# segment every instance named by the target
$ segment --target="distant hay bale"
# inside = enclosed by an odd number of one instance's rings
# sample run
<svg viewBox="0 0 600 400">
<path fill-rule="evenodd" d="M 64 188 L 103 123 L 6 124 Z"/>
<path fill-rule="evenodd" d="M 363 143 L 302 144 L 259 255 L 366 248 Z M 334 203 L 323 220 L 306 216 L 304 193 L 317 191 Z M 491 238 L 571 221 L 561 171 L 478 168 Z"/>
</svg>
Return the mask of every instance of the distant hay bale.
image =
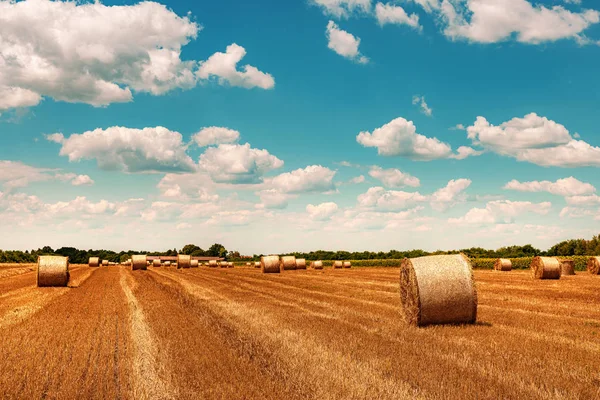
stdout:
<svg viewBox="0 0 600 400">
<path fill-rule="evenodd" d="M 575 275 L 575 264 L 574 260 L 569 259 L 565 259 L 563 260 L 559 260 L 561 268 L 561 276 L 571 275 Z"/>
<path fill-rule="evenodd" d="M 89 260 L 89 267 L 99 267 L 100 263 L 99 257 L 90 257 Z"/>
<path fill-rule="evenodd" d="M 302 269 L 306 270 L 306 260 L 304 259 L 296 259 L 296 269 Z"/>
<path fill-rule="evenodd" d="M 261 262 L 259 261 L 255 262 L 254 263 L 254 267 L 257 268 L 261 268 Z"/>
<path fill-rule="evenodd" d="M 187 255 L 179 254 L 177 256 L 177 268 L 180 269 L 187 269 L 191 267 L 191 255 Z"/>
<path fill-rule="evenodd" d="M 102 260 L 102 266 L 108 266 L 109 263 L 108 260 Z"/>
<path fill-rule="evenodd" d="M 208 266 L 211 268 L 215 268 L 218 267 L 218 263 L 217 260 L 211 260 L 208 262 Z"/>
<path fill-rule="evenodd" d="M 247 267 L 250 267 L 251 265 L 250 261 L 249 263 L 248 261 L 246 264 Z"/>
<path fill-rule="evenodd" d="M 438 324 L 475 323 L 477 313 L 477 296 L 470 262 L 463 254 L 457 255 L 440 255 L 406 259 L 402 261 L 400 273 L 400 297 L 405 321 L 409 324 L 419 326 Z"/>
<path fill-rule="evenodd" d="M 295 270 L 296 268 L 296 260 L 295 256 L 282 256 L 280 260 L 281 264 L 281 269 L 284 270 Z"/>
<path fill-rule="evenodd" d="M 146 270 L 147 268 L 147 260 L 146 255 L 132 255 L 131 258 L 132 270 Z"/>
<path fill-rule="evenodd" d="M 164 264 L 165 267 L 169 267 L 171 266 L 171 262 L 169 261 L 165 261 Z"/>
<path fill-rule="evenodd" d="M 554 257 L 545 257 L 537 256 L 532 260 L 531 267 L 532 274 L 535 279 L 560 279 L 561 273 L 561 266 L 559 261 Z"/>
<path fill-rule="evenodd" d="M 511 260 L 502 258 L 499 258 L 495 261 L 494 266 L 494 270 L 499 271 L 511 271 L 512 269 L 512 264 Z"/>
<path fill-rule="evenodd" d="M 343 268 L 351 268 L 351 262 L 349 261 L 344 261 L 343 264 Z"/>
<path fill-rule="evenodd" d="M 199 261 L 194 259 L 193 258 L 190 262 L 190 267 L 193 268 L 198 268 L 199 266 Z"/>
<path fill-rule="evenodd" d="M 223 261 L 219 263 L 219 266 L 222 268 L 226 268 L 228 267 L 228 263 L 224 261 Z"/>
<path fill-rule="evenodd" d="M 343 264 L 342 261 L 333 261 L 332 266 L 334 269 L 343 268 Z"/>
<path fill-rule="evenodd" d="M 161 267 L 161 263 L 160 259 L 154 259 L 152 263 L 153 267 Z"/>
<path fill-rule="evenodd" d="M 316 269 L 323 269 L 323 265 L 322 261 L 318 260 L 319 261 L 314 261 L 310 263 L 311 268 Z"/>
<path fill-rule="evenodd" d="M 260 261 L 261 267 L 261 273 L 280 273 L 281 267 L 281 263 L 279 255 L 271 255 L 269 256 L 262 256 Z"/>
<path fill-rule="evenodd" d="M 227 264 L 228 268 L 234 268 L 234 263 L 232 262 L 228 262 Z"/>
<path fill-rule="evenodd" d="M 37 287 L 67 287 L 70 277 L 68 257 L 56 256 L 38 256 L 37 275 Z"/>
<path fill-rule="evenodd" d="M 591 257 L 588 261 L 587 266 L 587 270 L 593 275 L 600 275 L 600 257 Z"/>
</svg>

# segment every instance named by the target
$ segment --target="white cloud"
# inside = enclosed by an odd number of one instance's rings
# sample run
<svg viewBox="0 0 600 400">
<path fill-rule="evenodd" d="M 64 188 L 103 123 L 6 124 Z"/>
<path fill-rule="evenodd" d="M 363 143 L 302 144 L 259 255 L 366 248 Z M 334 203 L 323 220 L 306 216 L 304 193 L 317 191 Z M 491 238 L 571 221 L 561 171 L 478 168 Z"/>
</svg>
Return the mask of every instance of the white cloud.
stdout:
<svg viewBox="0 0 600 400">
<path fill-rule="evenodd" d="M 420 31 L 421 27 L 419 24 L 419 16 L 413 13 L 409 16 L 404 9 L 404 8 L 390 4 L 385 4 L 378 2 L 375 8 L 375 15 L 377 20 L 380 25 L 390 24 L 407 25 Z"/>
<path fill-rule="evenodd" d="M 596 188 L 591 184 L 582 182 L 573 177 L 569 177 L 567 178 L 559 179 L 555 182 L 547 181 L 542 181 L 520 182 L 516 180 L 512 180 L 505 185 L 504 189 L 526 192 L 546 192 L 564 197 L 588 195 L 596 192 Z"/>
<path fill-rule="evenodd" d="M 551 207 L 551 202 L 535 203 L 524 201 L 517 201 L 501 200 L 488 202 L 485 208 L 474 208 L 469 211 L 462 217 L 448 219 L 448 223 L 462 225 L 475 225 L 492 224 L 501 221 L 508 223 L 512 222 L 515 217 L 525 213 L 534 213 L 544 215 L 550 211 Z"/>
<path fill-rule="evenodd" d="M 267 189 L 255 193 L 260 197 L 261 203 L 256 208 L 277 209 L 285 209 L 288 205 L 288 201 L 294 196 L 288 194 L 282 193 L 275 189 Z"/>
<path fill-rule="evenodd" d="M 331 15 L 339 18 L 342 17 L 346 17 L 356 12 L 368 13 L 371 8 L 371 0 L 312 0 L 312 2 L 322 8 L 326 15 Z"/>
<path fill-rule="evenodd" d="M 210 225 L 229 226 L 241 226 L 248 225 L 253 222 L 259 219 L 263 219 L 269 216 L 269 214 L 265 214 L 263 210 L 237 210 L 233 211 L 226 211 L 220 212 L 212 216 L 206 223 Z"/>
<path fill-rule="evenodd" d="M 243 145 L 235 144 L 222 144 L 217 147 L 208 148 L 200 157 L 199 167 L 203 170 L 209 173 L 212 178 L 215 182 L 228 183 L 257 183 L 261 181 L 262 177 L 265 173 L 283 166 L 283 161 L 272 155 L 266 150 L 262 150 L 251 148 L 249 143 Z"/>
<path fill-rule="evenodd" d="M 412 100 L 412 104 L 415 105 L 419 105 L 421 112 L 427 116 L 432 116 L 432 110 L 427 104 L 424 96 L 415 95 Z"/>
<path fill-rule="evenodd" d="M 449 181 L 446 187 L 440 189 L 433 193 L 430 198 L 431 205 L 434 210 L 440 211 L 444 211 L 454 206 L 458 203 L 466 201 L 467 195 L 463 192 L 473 183 L 468 179 L 458 179 Z"/>
<path fill-rule="evenodd" d="M 450 156 L 450 158 L 456 159 L 458 160 L 462 160 L 472 156 L 478 156 L 484 153 L 482 152 L 484 151 L 479 151 L 467 146 L 461 146 L 457 149 L 457 153 Z"/>
<path fill-rule="evenodd" d="M 181 230 L 188 230 L 192 228 L 194 226 L 191 224 L 187 223 L 183 222 L 185 223 L 180 223 L 176 225 L 176 229 Z"/>
<path fill-rule="evenodd" d="M 349 183 L 352 184 L 359 184 L 365 182 L 365 178 L 364 175 L 360 175 L 360 176 L 355 177 L 351 179 L 350 179 Z"/>
<path fill-rule="evenodd" d="M 319 165 L 312 165 L 303 169 L 299 169 L 289 172 L 281 174 L 273 178 L 266 180 L 267 186 L 278 190 L 283 193 L 325 192 L 334 189 L 333 178 L 337 172 Z"/>
<path fill-rule="evenodd" d="M 416 133 L 416 128 L 412 121 L 399 117 L 381 127 L 374 130 L 373 133 L 367 132 L 360 132 L 356 138 L 357 142 L 365 147 L 377 147 L 379 155 L 386 156 L 399 156 L 418 161 L 427 161 L 437 159 L 447 158 L 452 155 L 452 151 L 449 145 L 440 141 L 436 138 L 429 138 L 423 135 Z"/>
<path fill-rule="evenodd" d="M 600 204 L 600 196 L 594 194 L 589 195 L 579 195 L 567 197 L 566 200 L 567 204 L 574 206 L 592 206 Z"/>
<path fill-rule="evenodd" d="M 426 12 L 430 13 L 435 10 L 439 10 L 439 9 L 441 5 L 441 0 L 411 0 L 423 7 Z"/>
<path fill-rule="evenodd" d="M 585 166 L 600 166 L 600 147 L 594 147 L 583 141 L 574 139 L 564 126 L 534 113 L 530 113 L 523 118 L 514 118 L 497 126 L 492 125 L 483 117 L 479 116 L 473 125 L 467 128 L 468 136 L 475 144 L 502 155 L 513 157 L 520 161 L 526 161 L 542 166 L 574 167 Z"/>
<path fill-rule="evenodd" d="M 240 137 L 240 133 L 235 130 L 223 127 L 217 127 L 213 126 L 204 128 L 197 133 L 192 136 L 192 140 L 200 147 L 204 147 L 208 146 L 221 144 L 234 143 L 238 141 Z"/>
<path fill-rule="evenodd" d="M 382 187 L 370 187 L 367 192 L 357 196 L 358 206 L 364 208 L 375 208 L 384 211 L 398 211 L 413 207 L 419 203 L 426 202 L 428 198 L 417 192 L 411 192 L 386 190 Z"/>
<path fill-rule="evenodd" d="M 407 173 L 405 173 L 397 169 L 383 169 L 377 166 L 373 166 L 369 172 L 370 176 L 380 181 L 387 187 L 396 188 L 400 188 L 405 186 L 416 187 L 420 187 L 420 180 L 417 178 Z"/>
<path fill-rule="evenodd" d="M 600 219 L 600 210 L 592 210 L 583 208 L 573 207 L 568 206 L 563 208 L 559 214 L 560 218 L 592 218 L 596 220 Z"/>
<path fill-rule="evenodd" d="M 362 64 L 368 63 L 369 59 L 360 53 L 359 48 L 361 39 L 339 28 L 333 21 L 329 21 L 327 27 L 326 36 L 328 40 L 328 47 L 339 55 Z"/>
<path fill-rule="evenodd" d="M 87 185 L 91 185 L 95 182 L 87 175 L 79 175 L 72 173 L 61 173 L 56 170 L 44 168 L 33 167 L 18 161 L 6 161 L 0 160 L 0 182 L 5 188 L 9 190 L 16 188 L 25 187 L 32 183 L 56 180 L 64 182 L 70 182 L 73 186 Z"/>
<path fill-rule="evenodd" d="M 67 138 L 63 138 L 59 133 L 47 136 L 48 140 L 63 144 L 59 155 L 69 156 L 69 161 L 73 162 L 85 159 L 96 159 L 99 167 L 108 170 L 122 170 L 128 172 L 187 172 L 194 171 L 196 166 L 188 155 L 182 141 L 182 135 L 162 127 L 136 129 L 121 127 L 112 127 L 105 129 L 97 129 L 79 134 L 74 134 Z"/>
<path fill-rule="evenodd" d="M 466 130 L 466 127 L 462 124 L 458 124 L 450 128 L 450 130 Z"/>
<path fill-rule="evenodd" d="M 69 182 L 74 186 L 93 185 L 94 181 L 87 175 L 79 175 L 72 173 L 67 173 L 65 174 L 56 174 L 56 179 L 67 182 Z"/>
<path fill-rule="evenodd" d="M 525 43 L 536 44 L 564 39 L 574 39 L 581 43 L 587 42 L 583 32 L 591 25 L 600 22 L 600 12 L 593 10 L 584 10 L 579 13 L 567 10 L 561 6 L 555 6 L 548 8 L 542 5 L 532 5 L 528 0 L 471 0 L 467 2 L 450 0 L 443 0 L 440 11 L 447 25 L 444 31 L 445 35 L 453 39 L 466 39 L 472 42 L 485 43 L 494 43 L 509 40 L 514 37 L 517 41 Z"/>
<path fill-rule="evenodd" d="M 205 202 L 216 201 L 220 197 L 214 192 L 215 184 L 207 173 L 203 171 L 197 171 L 197 172 L 185 174 L 174 173 L 166 174 L 157 185 L 163 197 L 186 199 L 191 198 Z"/>
<path fill-rule="evenodd" d="M 329 220 L 338 210 L 338 205 L 333 202 L 327 202 L 316 205 L 309 204 L 306 206 L 306 210 L 309 215 L 311 219 L 320 221 Z"/>
<path fill-rule="evenodd" d="M 247 88 L 251 88 L 258 87 L 264 89 L 272 89 L 275 85 L 274 78 L 270 74 L 262 72 L 255 67 L 250 65 L 246 65 L 242 67 L 242 71 L 237 71 L 237 64 L 243 59 L 246 54 L 246 50 L 241 46 L 234 43 L 228 46 L 225 53 L 218 52 L 214 54 L 207 60 L 201 64 L 197 74 L 202 79 L 208 79 L 212 77 L 216 77 L 220 85 L 228 84 L 232 86 Z"/>
</svg>

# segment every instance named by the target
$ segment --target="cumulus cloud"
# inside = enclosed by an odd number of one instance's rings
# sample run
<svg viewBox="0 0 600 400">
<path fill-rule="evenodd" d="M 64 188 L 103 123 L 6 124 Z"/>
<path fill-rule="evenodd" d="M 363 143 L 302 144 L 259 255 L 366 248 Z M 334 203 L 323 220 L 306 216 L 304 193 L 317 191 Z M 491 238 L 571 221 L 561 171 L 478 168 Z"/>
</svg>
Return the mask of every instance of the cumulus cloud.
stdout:
<svg viewBox="0 0 600 400">
<path fill-rule="evenodd" d="M 400 6 L 389 4 L 390 3 L 385 4 L 378 2 L 375 8 L 375 16 L 380 26 L 381 25 L 390 24 L 407 25 L 418 30 L 422 29 L 419 23 L 419 16 L 413 13 L 409 16 L 404 9 Z"/>
<path fill-rule="evenodd" d="M 329 21 L 327 27 L 326 34 L 328 41 L 328 47 L 339 55 L 362 64 L 368 63 L 369 59 L 360 53 L 359 48 L 361 39 L 339 28 L 335 22 Z"/>
<path fill-rule="evenodd" d="M 214 54 L 207 60 L 201 64 L 197 74 L 201 79 L 208 79 L 212 77 L 216 78 L 220 85 L 228 84 L 234 86 L 246 88 L 252 88 L 256 87 L 264 89 L 272 89 L 275 85 L 274 78 L 270 74 L 262 72 L 255 67 L 250 65 L 243 66 L 241 71 L 237 70 L 237 65 L 246 54 L 246 50 L 241 46 L 234 43 L 228 46 L 225 53 L 218 52 Z"/>
<path fill-rule="evenodd" d="M 217 127 L 213 126 L 204 128 L 197 133 L 192 136 L 192 140 L 200 147 L 204 147 L 214 145 L 225 144 L 230 143 L 234 143 L 238 141 L 240 137 L 240 133 L 235 130 L 223 127 Z"/>
<path fill-rule="evenodd" d="M 306 210 L 309 215 L 311 219 L 320 221 L 329 220 L 338 210 L 338 205 L 333 202 L 327 202 L 316 205 L 309 204 L 306 206 Z"/>
<path fill-rule="evenodd" d="M 457 153 L 450 156 L 450 158 L 460 160 L 473 156 L 478 156 L 484 153 L 483 152 L 483 151 L 473 149 L 473 148 L 466 146 L 461 146 L 457 149 Z"/>
<path fill-rule="evenodd" d="M 371 8 L 371 0 L 312 0 L 312 3 L 321 7 L 326 15 L 329 15 L 337 17 L 346 17 L 356 12 L 363 13 L 368 13 Z"/>
<path fill-rule="evenodd" d="M 457 218 L 451 218 L 447 221 L 452 224 L 465 225 L 476 225 L 493 224 L 502 221 L 505 223 L 513 222 L 514 218 L 525 213 L 533 213 L 541 215 L 547 214 L 551 208 L 551 202 L 534 203 L 526 201 L 517 201 L 501 200 L 487 203 L 485 208 L 474 208 L 467 212 L 464 216 Z"/>
<path fill-rule="evenodd" d="M 461 202 L 466 201 L 466 194 L 463 192 L 473 183 L 468 179 L 458 179 L 449 181 L 446 187 L 440 189 L 433 193 L 430 198 L 430 203 L 433 209 L 439 211 L 444 211 L 452 207 Z"/>
<path fill-rule="evenodd" d="M 251 148 L 250 144 L 247 143 L 243 145 L 235 144 L 222 144 L 217 147 L 208 148 L 200 157 L 199 167 L 210 174 L 211 178 L 216 182 L 227 183 L 257 183 L 261 181 L 262 177 L 265 173 L 283 166 L 283 161 L 272 155 L 266 150 L 257 149 Z"/>
<path fill-rule="evenodd" d="M 427 116 L 432 116 L 432 111 L 433 111 L 428 105 L 425 100 L 424 96 L 415 95 L 412 100 L 412 104 L 414 105 L 418 105 L 422 113 Z"/>
<path fill-rule="evenodd" d="M 72 173 L 62 173 L 52 169 L 34 167 L 18 161 L 12 161 L 0 160 L 0 183 L 5 189 L 9 190 L 17 188 L 25 187 L 32 183 L 56 180 L 64 182 L 70 182 L 73 186 L 91 185 L 95 182 L 87 175 L 79 175 Z"/>
<path fill-rule="evenodd" d="M 600 196 L 593 194 L 588 195 L 578 195 L 567 197 L 566 200 L 567 204 L 574 206 L 579 206 L 581 207 L 599 205 L 600 203 Z"/>
<path fill-rule="evenodd" d="M 358 206 L 365 208 L 375 208 L 384 211 L 398 211 L 413 207 L 418 204 L 427 201 L 427 197 L 417 192 L 411 192 L 387 190 L 382 187 L 370 187 L 367 192 L 362 194 L 357 197 Z"/>
<path fill-rule="evenodd" d="M 327 192 L 334 189 L 333 179 L 336 172 L 320 165 L 311 165 L 303 169 L 299 169 L 289 172 L 283 173 L 266 181 L 266 185 L 283 193 Z"/>
<path fill-rule="evenodd" d="M 182 134 L 161 127 L 137 129 L 122 127 L 112 127 L 105 129 L 100 128 L 80 134 L 73 134 L 66 139 L 60 134 L 48 135 L 47 139 L 61 144 L 60 156 L 68 156 L 70 162 L 74 162 L 87 159 L 95 159 L 101 169 L 110 170 L 120 170 L 131 173 L 142 172 L 188 172 L 196 170 L 196 166 L 188 155 L 182 141 Z"/>
<path fill-rule="evenodd" d="M 589 166 L 600 166 L 600 148 L 592 146 L 581 140 L 575 140 L 564 126 L 534 113 L 530 113 L 523 118 L 514 118 L 497 126 L 492 125 L 483 117 L 479 116 L 473 125 L 467 128 L 468 137 L 472 140 L 474 144 L 502 155 L 513 157 L 520 161 L 525 161 L 542 166 L 572 167 Z"/>
<path fill-rule="evenodd" d="M 54 177 L 62 181 L 66 181 L 70 182 L 74 186 L 89 186 L 94 184 L 94 181 L 87 175 L 79 175 L 72 173 L 68 173 L 66 174 L 58 174 Z"/>
<path fill-rule="evenodd" d="M 203 171 L 197 171 L 193 173 L 186 173 L 182 174 L 176 173 L 168 173 L 161 179 L 157 186 L 162 196 L 172 198 L 179 198 L 183 200 L 192 199 L 202 202 L 207 202 L 219 200 L 218 194 L 214 193 L 215 189 L 215 184 L 207 173 Z"/>
<path fill-rule="evenodd" d="M 540 181 L 520 182 L 517 180 L 513 180 L 507 183 L 504 187 L 504 189 L 526 192 L 546 192 L 565 197 L 589 195 L 596 192 L 596 188 L 592 185 L 588 183 L 582 182 L 572 176 L 567 178 L 559 179 L 555 182 L 547 181 Z"/>
<path fill-rule="evenodd" d="M 407 186 L 414 187 L 420 187 L 420 180 L 417 178 L 407 173 L 405 173 L 397 169 L 383 169 L 377 166 L 373 166 L 369 172 L 370 176 L 380 181 L 387 187 L 395 188 L 399 188 Z"/>
<path fill-rule="evenodd" d="M 360 175 L 351 179 L 350 179 L 349 183 L 352 184 L 359 184 L 365 182 L 365 178 L 364 175 Z"/>
<path fill-rule="evenodd" d="M 276 189 L 266 189 L 256 193 L 260 198 L 261 202 L 257 208 L 276 209 L 285 209 L 288 205 L 288 201 L 294 196 L 284 193 L 283 193 Z"/>
</svg>

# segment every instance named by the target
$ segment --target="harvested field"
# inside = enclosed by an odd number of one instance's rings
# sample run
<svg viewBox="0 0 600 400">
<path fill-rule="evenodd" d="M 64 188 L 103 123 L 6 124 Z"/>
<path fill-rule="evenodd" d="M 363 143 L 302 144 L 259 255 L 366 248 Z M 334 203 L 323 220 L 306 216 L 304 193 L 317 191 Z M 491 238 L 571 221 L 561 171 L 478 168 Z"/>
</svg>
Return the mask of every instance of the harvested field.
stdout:
<svg viewBox="0 0 600 400">
<path fill-rule="evenodd" d="M 134 398 L 359 399 L 447 399 L 585 399 L 600 398 L 600 278 L 586 273 L 550 281 L 534 280 L 528 271 L 505 272 L 475 271 L 479 302 L 478 322 L 473 325 L 410 327 L 403 324 L 399 306 L 399 268 L 364 268 L 285 271 L 279 274 L 263 274 L 256 268 L 222 269 L 155 269 L 132 271 L 128 267 L 100 268 L 72 266 L 70 288 L 36 288 L 35 272 L 24 270 L 18 274 L 4 275 L 8 268 L 0 268 L 0 398 Z"/>
</svg>

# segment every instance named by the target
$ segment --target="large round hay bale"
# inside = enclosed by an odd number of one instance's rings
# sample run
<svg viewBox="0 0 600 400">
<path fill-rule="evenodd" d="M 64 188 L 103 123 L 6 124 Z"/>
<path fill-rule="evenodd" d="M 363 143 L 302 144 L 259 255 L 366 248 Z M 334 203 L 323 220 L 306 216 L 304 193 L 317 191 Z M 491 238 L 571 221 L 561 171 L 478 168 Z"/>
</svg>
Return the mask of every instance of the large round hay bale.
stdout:
<svg viewBox="0 0 600 400">
<path fill-rule="evenodd" d="M 557 258 L 553 257 L 544 257 L 538 256 L 533 259 L 531 264 L 531 268 L 534 279 L 560 279 L 561 273 L 561 267 L 560 263 Z"/>
<path fill-rule="evenodd" d="M 342 261 L 333 261 L 332 266 L 334 269 L 343 268 L 343 264 Z"/>
<path fill-rule="evenodd" d="M 218 263 L 217 260 L 211 260 L 208 262 L 208 266 L 211 268 L 215 268 L 218 267 Z"/>
<path fill-rule="evenodd" d="M 310 263 L 311 268 L 316 269 L 323 269 L 323 265 L 322 261 L 318 260 L 319 261 L 314 261 Z"/>
<path fill-rule="evenodd" d="M 261 267 L 261 273 L 280 273 L 281 267 L 281 263 L 279 255 L 271 255 L 269 256 L 262 256 L 260 261 Z"/>
<path fill-rule="evenodd" d="M 344 261 L 343 264 L 343 268 L 351 268 L 351 262 L 349 261 Z"/>
<path fill-rule="evenodd" d="M 183 269 L 181 268 L 187 269 L 191 267 L 191 256 L 189 255 L 178 254 L 177 257 L 177 268 L 179 269 Z"/>
<path fill-rule="evenodd" d="M 108 266 L 109 263 L 108 260 L 102 260 L 102 261 L 101 265 L 104 266 Z"/>
<path fill-rule="evenodd" d="M 146 255 L 132 255 L 131 258 L 132 270 L 146 270 L 147 268 L 147 262 Z"/>
<path fill-rule="evenodd" d="M 494 264 L 494 270 L 499 271 L 511 271 L 512 269 L 512 264 L 511 260 L 503 258 L 497 258 Z"/>
<path fill-rule="evenodd" d="M 280 260 L 281 264 L 281 269 L 284 270 L 295 270 L 296 268 L 296 260 L 295 256 L 282 256 Z"/>
<path fill-rule="evenodd" d="M 194 259 L 193 258 L 190 262 L 190 267 L 193 268 L 198 268 L 199 266 L 199 261 Z"/>
<path fill-rule="evenodd" d="M 161 263 L 160 259 L 154 259 L 152 263 L 153 267 L 161 267 Z"/>
<path fill-rule="evenodd" d="M 600 275 L 600 257 L 590 257 L 587 264 L 587 270 L 593 275 Z"/>
<path fill-rule="evenodd" d="M 90 257 L 89 260 L 89 267 L 99 267 L 100 263 L 99 257 Z"/>
<path fill-rule="evenodd" d="M 575 264 L 574 260 L 570 259 L 565 259 L 563 260 L 559 260 L 561 268 L 561 276 L 571 275 L 575 275 Z"/>
<path fill-rule="evenodd" d="M 68 257 L 56 256 L 38 256 L 37 275 L 37 287 L 67 287 L 70 277 Z"/>
<path fill-rule="evenodd" d="M 261 262 L 259 261 L 255 262 L 254 263 L 254 267 L 257 268 L 261 268 Z"/>
<path fill-rule="evenodd" d="M 296 259 L 296 269 L 302 269 L 306 270 L 306 260 L 304 259 Z"/>
<path fill-rule="evenodd" d="M 460 323 L 475 323 L 477 313 L 477 296 L 470 262 L 464 255 L 440 255 L 406 259 L 402 261 L 400 273 L 400 297 L 405 321 L 412 325 L 421 326 L 433 324 Z"/>
</svg>

